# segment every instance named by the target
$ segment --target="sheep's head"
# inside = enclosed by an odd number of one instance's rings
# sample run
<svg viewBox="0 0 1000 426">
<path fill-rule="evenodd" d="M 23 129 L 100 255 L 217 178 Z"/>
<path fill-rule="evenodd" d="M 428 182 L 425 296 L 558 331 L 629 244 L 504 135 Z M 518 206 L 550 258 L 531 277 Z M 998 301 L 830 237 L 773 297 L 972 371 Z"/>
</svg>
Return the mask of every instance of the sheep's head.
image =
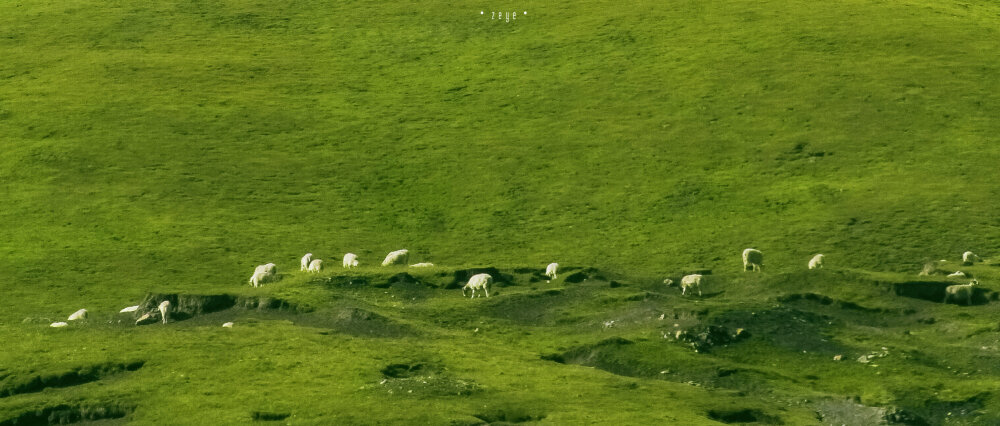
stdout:
<svg viewBox="0 0 1000 426">
<path fill-rule="evenodd" d="M 972 280 L 971 280 L 969 284 L 970 286 L 974 286 L 979 284 L 978 280 L 974 279 Z"/>
<path fill-rule="evenodd" d="M 664 280 L 663 279 L 663 284 L 665 284 L 667 286 L 672 286 L 673 284 L 673 280 L 668 278 Z"/>
</svg>

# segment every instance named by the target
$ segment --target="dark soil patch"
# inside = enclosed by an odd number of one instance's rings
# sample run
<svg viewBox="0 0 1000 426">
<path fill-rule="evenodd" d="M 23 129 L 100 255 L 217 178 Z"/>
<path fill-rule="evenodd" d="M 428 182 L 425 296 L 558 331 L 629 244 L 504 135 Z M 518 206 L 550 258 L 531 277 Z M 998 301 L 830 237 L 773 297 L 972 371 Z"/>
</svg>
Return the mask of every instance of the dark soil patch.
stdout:
<svg viewBox="0 0 1000 426">
<path fill-rule="evenodd" d="M 625 347 L 633 345 L 632 341 L 618 337 L 613 337 L 590 345 L 586 345 L 574 348 L 562 353 L 550 354 L 541 356 L 542 359 L 565 364 L 574 364 L 594 367 L 615 374 L 624 376 L 637 377 L 653 376 L 654 372 L 647 366 L 642 365 L 625 352 Z"/>
<path fill-rule="evenodd" d="M 440 371 L 440 368 L 426 363 L 416 363 L 414 364 L 391 364 L 382 369 L 381 371 L 384 376 L 388 378 L 407 378 L 422 375 L 427 375 L 436 373 Z"/>
<path fill-rule="evenodd" d="M 836 307 L 840 308 L 868 313 L 898 313 L 898 310 L 878 308 L 871 308 L 862 306 L 852 302 L 834 299 L 823 295 L 812 293 L 803 293 L 799 294 L 790 294 L 777 298 L 780 303 L 788 303 L 802 300 L 813 302 L 823 305 Z"/>
<path fill-rule="evenodd" d="M 298 306 L 280 299 L 267 297 L 239 296 L 229 294 L 211 295 L 151 293 L 147 295 L 135 313 L 137 318 L 146 313 L 152 313 L 159 319 L 158 305 L 165 300 L 170 301 L 171 305 L 169 316 L 170 321 L 179 321 L 189 319 L 195 316 L 234 308 L 264 310 L 289 310 L 297 312 L 308 312 L 312 309 Z"/>
<path fill-rule="evenodd" d="M 8 376 L 0 386 L 0 398 L 27 393 L 37 392 L 50 387 L 54 388 L 74 386 L 96 381 L 108 376 L 124 372 L 138 370 L 144 365 L 145 361 L 133 361 L 124 363 L 105 363 L 81 367 L 59 373 L 35 375 L 22 379 L 15 375 Z"/>
<path fill-rule="evenodd" d="M 115 404 L 109 403 L 107 404 L 81 405 L 69 405 L 63 404 L 26 411 L 15 415 L 0 422 L 0 426 L 9 426 L 69 424 L 85 421 L 96 421 L 100 420 L 124 418 L 133 412 L 135 407 L 131 405 L 119 403 Z"/>
<path fill-rule="evenodd" d="M 530 412 L 526 410 L 518 408 L 507 408 L 499 410 L 476 414 L 472 415 L 488 424 L 520 423 L 540 421 L 546 417 L 545 414 Z"/>
<path fill-rule="evenodd" d="M 1000 419 L 995 418 L 991 419 L 981 418 L 980 412 L 990 395 L 985 392 L 966 399 L 949 401 L 935 398 L 919 401 L 915 401 L 909 404 L 901 404 L 902 410 L 896 410 L 892 413 L 901 416 L 901 420 L 913 419 L 913 422 L 897 422 L 897 423 L 918 425 L 935 424 L 944 424 L 949 421 L 954 422 L 960 420 L 965 420 L 971 422 L 968 424 L 1000 424 Z"/>
<path fill-rule="evenodd" d="M 279 413 L 271 412 L 255 411 L 250 415 L 254 421 L 280 421 L 285 419 L 289 417 L 291 413 Z"/>
<path fill-rule="evenodd" d="M 743 340 L 749 337 L 749 332 L 741 329 L 731 330 L 724 326 L 712 325 L 698 325 L 687 329 L 679 331 L 674 336 L 680 341 L 686 342 L 697 352 L 708 352 L 714 347 L 719 346 L 723 346 Z"/>
<path fill-rule="evenodd" d="M 558 317 L 559 307 L 570 302 L 570 298 L 566 296 L 562 289 L 550 289 L 542 291 L 509 295 L 493 300 L 485 307 L 476 308 L 491 316 L 527 324 L 540 324 L 550 319 Z"/>
<path fill-rule="evenodd" d="M 446 289 L 454 289 L 463 287 L 473 275 L 483 273 L 488 273 L 493 279 L 493 285 L 497 287 L 503 287 L 515 284 L 513 275 L 505 274 L 495 267 L 481 267 L 475 268 L 455 270 L 452 275 L 452 281 L 445 286 Z"/>
<path fill-rule="evenodd" d="M 947 286 L 957 284 L 953 282 L 927 281 L 909 281 L 911 282 L 895 283 L 892 284 L 892 290 L 896 295 L 924 300 L 937 303 L 943 303 L 945 298 Z M 999 293 L 983 288 L 975 287 L 973 290 L 972 305 L 983 305 L 996 300 L 1000 297 Z M 960 303 L 956 301 L 948 301 L 951 303 Z"/>
<path fill-rule="evenodd" d="M 718 410 L 708 410 L 708 417 L 719 422 L 730 424 L 735 423 L 752 423 L 775 424 L 783 424 L 778 417 L 768 415 L 757 409 L 718 409 Z"/>
<path fill-rule="evenodd" d="M 346 334 L 363 337 L 400 337 L 414 335 L 417 334 L 412 328 L 404 324 L 400 324 L 391 319 L 371 311 L 359 308 L 345 308 L 338 312 L 330 325 L 336 330 Z"/>
<path fill-rule="evenodd" d="M 755 339 L 760 339 L 779 347 L 790 349 L 796 352 L 806 351 L 816 353 L 827 353 L 832 355 L 844 353 L 848 348 L 836 343 L 825 333 L 832 317 L 785 306 L 757 312 L 739 311 L 731 311 L 714 318 L 712 322 L 734 329 L 742 328 L 753 335 Z"/>
</svg>

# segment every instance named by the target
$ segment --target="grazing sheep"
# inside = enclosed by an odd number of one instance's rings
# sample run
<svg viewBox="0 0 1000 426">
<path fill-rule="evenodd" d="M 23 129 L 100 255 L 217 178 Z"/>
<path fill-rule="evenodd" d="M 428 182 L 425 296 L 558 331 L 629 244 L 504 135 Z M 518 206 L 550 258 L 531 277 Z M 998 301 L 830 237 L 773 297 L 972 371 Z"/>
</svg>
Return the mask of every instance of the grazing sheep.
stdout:
<svg viewBox="0 0 1000 426">
<path fill-rule="evenodd" d="M 967 274 L 962 271 L 957 271 L 947 275 L 947 277 L 953 277 L 966 278 L 967 276 Z"/>
<path fill-rule="evenodd" d="M 817 254 L 809 261 L 808 265 L 808 269 L 814 269 L 821 268 L 823 267 L 823 263 L 824 255 L 822 254 Z"/>
<path fill-rule="evenodd" d="M 268 263 L 266 264 L 260 265 L 255 268 L 255 272 L 263 272 L 267 274 L 272 275 L 277 273 L 276 269 L 276 265 L 273 263 Z"/>
<path fill-rule="evenodd" d="M 921 271 L 917 276 L 929 276 L 935 274 L 937 271 L 937 262 L 933 261 L 928 261 L 930 262 L 925 263 Z"/>
<path fill-rule="evenodd" d="M 972 298 L 974 294 L 974 286 L 978 285 L 978 281 L 973 279 L 970 283 L 961 285 L 953 285 L 946 287 L 945 292 L 946 292 L 945 297 L 942 303 L 946 303 L 950 300 L 960 300 L 964 298 L 967 306 L 972 305 Z"/>
<path fill-rule="evenodd" d="M 358 265 L 357 255 L 352 253 L 348 253 L 343 256 L 343 267 L 346 268 L 357 267 Z"/>
<path fill-rule="evenodd" d="M 276 276 L 277 270 L 275 263 L 267 263 L 269 264 L 260 265 L 256 267 L 254 272 L 249 281 L 251 285 L 255 288 L 266 282 L 273 280 Z"/>
<path fill-rule="evenodd" d="M 155 317 L 152 312 L 147 312 L 141 316 L 136 320 L 135 325 L 146 325 L 150 324 L 155 323 Z"/>
<path fill-rule="evenodd" d="M 419 263 L 410 265 L 410 267 L 433 267 L 434 265 L 433 263 L 427 262 L 421 262 L 423 263 Z"/>
<path fill-rule="evenodd" d="M 70 321 L 78 320 L 82 319 L 86 319 L 88 315 L 88 311 L 85 309 L 80 309 L 69 316 L 68 319 Z"/>
<path fill-rule="evenodd" d="M 962 256 L 963 265 L 966 266 L 972 265 L 975 261 L 980 261 L 980 257 L 972 252 L 970 251 L 965 251 Z"/>
<path fill-rule="evenodd" d="M 557 278 L 557 271 L 559 264 L 557 263 L 550 263 L 547 267 L 545 273 L 546 276 L 551 280 L 553 280 Z"/>
<path fill-rule="evenodd" d="M 139 308 L 139 305 L 133 305 L 135 306 L 130 306 L 122 309 L 118 312 L 122 313 L 136 312 Z"/>
<path fill-rule="evenodd" d="M 58 328 L 60 327 L 64 327 L 68 326 L 68 323 L 66 322 L 54 322 L 50 324 L 50 327 Z"/>
<path fill-rule="evenodd" d="M 223 324 L 222 327 L 227 328 L 232 328 L 234 324 L 233 322 L 227 322 Z"/>
<path fill-rule="evenodd" d="M 307 253 L 302 257 L 300 262 L 301 266 L 300 267 L 300 271 L 302 271 L 307 270 L 312 260 L 312 253 Z"/>
<path fill-rule="evenodd" d="M 165 325 L 168 321 L 168 317 L 171 309 L 171 304 L 169 300 L 164 300 L 158 307 L 159 311 L 161 315 L 162 321 Z"/>
<path fill-rule="evenodd" d="M 254 273 L 251 277 L 249 281 L 251 286 L 255 288 L 259 287 L 262 283 L 266 280 L 267 274 L 262 271 L 259 271 Z"/>
<path fill-rule="evenodd" d="M 743 251 L 742 256 L 743 263 L 744 267 L 744 271 L 748 270 L 757 271 L 761 271 L 762 266 L 763 262 L 763 255 L 761 251 L 752 248 L 748 248 Z"/>
<path fill-rule="evenodd" d="M 308 266 L 307 271 L 310 272 L 319 272 L 322 268 L 322 260 L 320 259 L 313 259 Z"/>
<path fill-rule="evenodd" d="M 691 274 L 683 277 L 680 285 L 682 289 L 682 295 L 686 294 L 686 290 L 691 287 L 698 287 L 699 296 L 702 296 L 701 287 L 703 275 L 699 274 Z"/>
<path fill-rule="evenodd" d="M 408 263 L 408 250 L 403 249 L 391 252 L 387 255 L 382 263 L 382 266 L 397 265 L 397 264 L 404 265 Z"/>
<path fill-rule="evenodd" d="M 463 296 L 465 296 L 467 289 L 471 290 L 471 294 L 470 298 L 474 298 L 476 289 L 482 289 L 488 298 L 489 296 L 488 289 L 492 286 L 493 280 L 491 275 L 484 273 L 480 273 L 471 277 L 468 282 L 463 288 Z"/>
</svg>

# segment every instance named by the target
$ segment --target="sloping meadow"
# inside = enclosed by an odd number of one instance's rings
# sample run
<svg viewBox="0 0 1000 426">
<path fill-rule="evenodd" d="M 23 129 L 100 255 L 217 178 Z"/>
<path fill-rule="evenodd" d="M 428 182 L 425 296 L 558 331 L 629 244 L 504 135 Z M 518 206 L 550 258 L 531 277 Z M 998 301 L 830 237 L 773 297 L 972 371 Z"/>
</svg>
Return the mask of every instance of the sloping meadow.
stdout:
<svg viewBox="0 0 1000 426">
<path fill-rule="evenodd" d="M 555 1 L 521 3 L 516 21 L 489 19 L 507 5 L 379 2 L 83 1 L 0 3 L 0 337 L 1 423 L 116 421 L 234 424 L 256 421 L 323 423 L 741 423 L 997 422 L 997 190 L 993 171 L 1000 160 L 1000 55 L 996 2 L 739 0 L 659 2 Z M 980 281 L 969 304 L 944 300 L 945 287 L 969 280 L 915 276 L 926 262 L 941 260 L 940 270 L 969 272 Z M 497 281 L 489 299 L 462 300 L 459 288 L 475 272 L 489 272 Z M 707 276 L 701 297 L 681 297 L 662 280 L 698 271 Z M 255 265 L 277 262 L 280 279 L 255 290 L 246 283 Z M 434 268 L 377 267 L 386 252 L 409 248 L 410 263 L 433 262 Z M 165 299 L 175 308 L 173 321 L 136 326 L 135 321 Z M 765 253 L 763 274 L 741 274 L 740 252 L 750 246 Z M 320 274 L 298 272 L 298 259 L 308 251 L 325 263 Z M 91 316 L 60 329 L 47 327 L 82 307 Z M 338 265 L 345 253 L 357 253 L 361 268 L 343 272 Z M 825 253 L 828 272 L 804 270 L 815 253 Z M 968 268 L 956 260 L 967 249 L 988 260 Z M 554 281 L 540 275 L 550 261 L 566 267 Z"/>
</svg>

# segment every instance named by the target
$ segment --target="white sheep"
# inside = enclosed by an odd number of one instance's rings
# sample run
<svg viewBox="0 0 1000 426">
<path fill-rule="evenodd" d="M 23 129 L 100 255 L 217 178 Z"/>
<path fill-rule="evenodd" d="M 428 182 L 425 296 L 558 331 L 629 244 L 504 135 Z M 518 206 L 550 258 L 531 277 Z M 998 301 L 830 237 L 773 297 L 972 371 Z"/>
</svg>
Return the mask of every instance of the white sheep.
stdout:
<svg viewBox="0 0 1000 426">
<path fill-rule="evenodd" d="M 118 312 L 121 313 L 127 313 L 134 312 L 138 310 L 140 306 L 138 305 L 133 305 L 135 306 L 130 306 L 122 309 Z"/>
<path fill-rule="evenodd" d="M 88 315 L 88 311 L 85 309 L 80 309 L 69 316 L 68 319 L 70 321 L 78 320 L 82 319 L 86 319 Z"/>
<path fill-rule="evenodd" d="M 66 322 L 54 322 L 50 324 L 50 327 L 58 328 L 60 327 L 64 327 L 68 326 L 68 323 Z"/>
<path fill-rule="evenodd" d="M 550 280 L 554 280 L 557 276 L 557 272 L 559 264 L 557 263 L 550 263 L 547 267 L 545 273 L 545 274 Z"/>
<path fill-rule="evenodd" d="M 434 265 L 433 263 L 427 262 L 421 262 L 423 263 L 419 263 L 410 265 L 410 267 L 433 267 Z"/>
<path fill-rule="evenodd" d="M 165 300 L 159 304 L 158 309 L 161 315 L 162 321 L 165 325 L 168 321 L 168 317 L 171 309 L 171 303 L 169 300 Z"/>
<path fill-rule="evenodd" d="M 808 263 L 808 269 L 815 269 L 823 267 L 823 263 L 824 255 L 822 254 L 816 254 Z"/>
<path fill-rule="evenodd" d="M 343 267 L 348 268 L 357 267 L 358 265 L 357 255 L 353 253 L 348 253 L 343 256 Z"/>
<path fill-rule="evenodd" d="M 947 277 L 953 277 L 966 278 L 967 276 L 967 274 L 962 271 L 957 271 L 947 275 Z"/>
<path fill-rule="evenodd" d="M 262 284 L 271 280 L 273 280 L 277 273 L 277 269 L 275 263 L 269 263 L 267 264 L 257 266 L 253 274 L 249 280 L 250 284 L 254 287 L 258 287 Z"/>
<path fill-rule="evenodd" d="M 258 265 L 255 269 L 255 273 L 258 272 L 263 272 L 267 274 L 276 274 L 276 265 L 273 263 L 266 263 L 268 264 Z"/>
<path fill-rule="evenodd" d="M 319 272 L 322 268 L 322 260 L 320 259 L 313 259 L 308 266 L 307 271 L 310 272 Z"/>
<path fill-rule="evenodd" d="M 945 297 L 942 303 L 946 303 L 950 300 L 960 300 L 964 298 L 967 306 L 972 304 L 972 298 L 974 294 L 974 286 L 978 285 L 978 281 L 973 279 L 970 283 L 961 285 L 952 285 L 945 288 Z"/>
<path fill-rule="evenodd" d="M 222 327 L 227 328 L 232 328 L 234 324 L 233 322 L 227 322 L 223 324 Z"/>
<path fill-rule="evenodd" d="M 681 280 L 680 286 L 682 289 L 682 295 L 686 294 L 686 290 L 691 287 L 698 287 L 699 296 L 702 296 L 701 287 L 703 275 L 699 274 L 691 274 L 684 276 Z"/>
<path fill-rule="evenodd" d="M 970 251 L 965 251 L 962 256 L 963 265 L 967 266 L 971 265 L 975 262 L 980 260 L 979 256 Z"/>
<path fill-rule="evenodd" d="M 748 270 L 748 266 L 752 271 L 760 271 L 763 263 L 763 255 L 761 251 L 752 248 L 748 248 L 743 251 L 742 256 L 743 263 L 744 267 L 744 271 Z"/>
<path fill-rule="evenodd" d="M 474 298 L 476 289 L 482 289 L 488 298 L 489 296 L 488 289 L 492 286 L 493 280 L 492 276 L 486 273 L 480 273 L 472 276 L 462 290 L 465 297 L 466 293 L 466 289 L 471 290 L 471 294 L 470 298 Z"/>
<path fill-rule="evenodd" d="M 312 260 L 312 253 L 307 253 L 301 258 L 300 265 L 301 263 L 300 270 L 301 271 L 307 270 Z"/>
<path fill-rule="evenodd" d="M 925 263 L 921 271 L 917 276 L 929 276 L 935 274 L 937 270 L 937 262 L 933 261 L 928 261 L 930 262 Z"/>
<path fill-rule="evenodd" d="M 406 264 L 408 260 L 408 250 L 403 249 L 391 252 L 387 255 L 382 263 L 382 266 L 386 266 L 400 264 Z"/>
<path fill-rule="evenodd" d="M 257 271 L 251 276 L 249 281 L 251 286 L 255 288 L 259 287 L 263 283 L 266 281 L 267 274 L 262 271 Z"/>
</svg>

